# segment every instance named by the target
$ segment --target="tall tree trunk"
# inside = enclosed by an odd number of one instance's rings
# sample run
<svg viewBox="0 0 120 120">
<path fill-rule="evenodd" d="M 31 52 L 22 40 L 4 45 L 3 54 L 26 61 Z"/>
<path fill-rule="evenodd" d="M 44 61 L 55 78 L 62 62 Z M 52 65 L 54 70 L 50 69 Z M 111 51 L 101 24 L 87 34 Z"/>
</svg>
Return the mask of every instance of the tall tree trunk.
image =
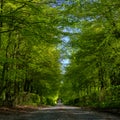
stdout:
<svg viewBox="0 0 120 120">
<path fill-rule="evenodd" d="M 3 65 L 2 72 L 1 81 L 2 85 L 1 83 L 0 96 L 7 87 L 6 86 L 7 81 L 6 83 L 7 79 L 6 72 L 8 72 L 8 60 L 7 62 L 8 56 L 8 50 L 10 42 L 8 40 L 8 44 L 6 48 L 6 52 L 5 50 L 6 53 L 5 58 L 6 56 L 6 61 Z M 9 36 L 10 38 L 10 33 Z"/>
<path fill-rule="evenodd" d="M 12 32 L 9 32 L 8 35 L 8 42 L 6 48 L 6 64 L 5 69 L 3 66 L 3 75 L 2 75 L 4 79 L 6 88 L 5 93 L 5 105 L 8 106 L 12 106 L 13 102 L 12 104 L 12 96 L 11 92 L 12 84 L 13 84 L 10 79 L 8 74 L 7 74 L 9 71 L 10 67 L 9 58 L 11 57 L 10 54 L 10 46 L 12 41 L 11 40 Z M 11 29 L 13 21 L 11 18 L 11 22 L 9 26 L 9 29 Z"/>
<path fill-rule="evenodd" d="M 100 62 L 99 65 L 98 78 L 100 82 L 100 89 L 99 100 L 101 103 L 104 99 L 104 93 L 105 83 L 105 79 L 104 81 L 105 78 L 104 77 L 105 71 L 102 65 L 102 62 Z"/>
<path fill-rule="evenodd" d="M 3 65 L 2 73 L 1 77 L 0 86 L 0 96 L 1 96 L 3 92 L 6 88 L 6 87 L 5 83 L 6 85 L 5 80 L 5 72 L 7 68 L 7 64 L 6 61 Z"/>
</svg>

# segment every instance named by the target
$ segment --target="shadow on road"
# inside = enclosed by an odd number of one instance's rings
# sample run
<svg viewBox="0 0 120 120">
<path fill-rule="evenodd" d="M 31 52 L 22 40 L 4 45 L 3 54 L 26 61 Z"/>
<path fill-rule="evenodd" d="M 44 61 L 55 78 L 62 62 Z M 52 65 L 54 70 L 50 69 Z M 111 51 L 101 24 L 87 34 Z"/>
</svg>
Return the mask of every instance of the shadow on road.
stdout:
<svg viewBox="0 0 120 120">
<path fill-rule="evenodd" d="M 119 117 L 108 114 L 106 114 L 90 111 L 81 109 L 80 107 L 65 106 L 62 104 L 57 104 L 57 106 L 51 107 L 41 108 L 40 107 L 38 111 L 35 111 L 24 114 L 16 114 L 18 115 L 14 114 L 10 115 L 11 114 L 4 116 L 6 115 L 0 115 L 0 120 L 118 120 L 120 119 Z"/>
</svg>

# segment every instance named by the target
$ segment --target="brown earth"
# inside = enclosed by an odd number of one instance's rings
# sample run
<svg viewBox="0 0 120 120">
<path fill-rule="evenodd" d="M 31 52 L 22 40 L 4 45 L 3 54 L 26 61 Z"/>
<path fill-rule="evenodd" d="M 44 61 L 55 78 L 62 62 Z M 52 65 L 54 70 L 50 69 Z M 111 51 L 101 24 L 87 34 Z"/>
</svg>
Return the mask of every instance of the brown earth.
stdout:
<svg viewBox="0 0 120 120">
<path fill-rule="evenodd" d="M 12 114 L 17 113 L 24 113 L 36 111 L 38 110 L 38 107 L 30 106 L 17 106 L 15 107 L 10 107 L 12 108 L 5 107 L 1 107 L 0 109 L 0 113 L 5 114 L 11 114 L 14 113 Z"/>
</svg>

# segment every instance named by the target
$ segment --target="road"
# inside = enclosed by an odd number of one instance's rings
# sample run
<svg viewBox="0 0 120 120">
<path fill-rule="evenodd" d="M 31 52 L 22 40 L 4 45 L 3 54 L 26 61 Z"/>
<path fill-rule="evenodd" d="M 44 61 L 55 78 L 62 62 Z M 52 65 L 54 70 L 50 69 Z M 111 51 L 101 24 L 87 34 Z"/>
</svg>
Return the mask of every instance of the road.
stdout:
<svg viewBox="0 0 120 120">
<path fill-rule="evenodd" d="M 100 113 L 91 111 L 87 111 L 83 110 L 82 109 L 78 107 L 74 107 L 59 105 L 59 106 L 44 108 L 39 108 L 39 110 L 37 111 L 21 114 L 10 114 L 6 115 L 0 114 L 0 120 L 120 120 L 120 117 L 119 116 L 115 116 L 108 114 L 104 113 Z"/>
</svg>

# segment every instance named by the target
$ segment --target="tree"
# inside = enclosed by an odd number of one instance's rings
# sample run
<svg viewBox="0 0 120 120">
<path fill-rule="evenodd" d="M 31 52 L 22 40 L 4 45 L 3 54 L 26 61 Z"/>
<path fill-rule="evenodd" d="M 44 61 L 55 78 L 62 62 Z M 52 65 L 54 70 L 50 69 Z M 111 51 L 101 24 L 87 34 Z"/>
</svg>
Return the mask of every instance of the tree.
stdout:
<svg viewBox="0 0 120 120">
<path fill-rule="evenodd" d="M 118 7 L 119 5 L 118 0 L 112 1 L 102 1 L 100 0 L 96 1 L 92 1 L 88 0 L 86 1 L 71 1 L 71 4 L 67 4 L 67 6 L 65 9 L 66 14 L 65 14 L 68 18 L 68 24 L 66 23 L 67 28 L 69 25 L 70 29 L 76 29 L 77 31 L 76 33 L 72 33 L 70 37 L 70 43 L 71 49 L 75 51 L 71 54 L 72 58 L 70 64 L 66 70 L 67 79 L 66 80 L 71 83 L 71 89 L 74 88 L 77 92 L 73 93 L 76 94 L 80 99 L 80 96 L 76 93 L 84 93 L 85 98 L 87 102 L 86 103 L 87 105 L 90 100 L 89 93 L 92 97 L 93 92 L 97 92 L 100 101 L 105 102 L 106 98 L 106 90 L 108 90 L 110 95 L 109 87 L 112 86 L 111 82 L 115 79 L 115 75 L 120 76 L 113 72 L 114 66 L 116 66 L 119 58 L 119 42 L 117 45 L 116 43 L 119 39 L 119 17 L 118 13 L 119 9 Z M 114 76 L 113 78 L 109 76 Z M 87 100 L 88 98 L 89 96 L 89 101 Z M 118 6 L 114 5 L 118 4 Z M 111 71 L 112 69 L 112 73 L 111 75 Z M 90 87 L 90 91 L 88 90 Z M 107 102 L 109 101 L 107 98 Z M 116 100 L 118 100 L 117 97 Z M 77 97 L 73 98 L 74 99 Z"/>
<path fill-rule="evenodd" d="M 54 67 L 56 67 L 57 71 L 55 69 L 56 76 L 60 74 L 60 70 L 59 61 L 57 61 L 58 57 L 56 58 L 53 57 L 53 61 L 56 63 L 52 63 L 52 61 L 50 61 L 51 65 L 51 69 L 45 68 L 44 68 L 46 63 L 48 67 L 49 65 L 49 61 L 47 61 L 48 58 L 51 59 L 53 55 L 52 53 L 51 55 L 47 53 L 49 50 L 53 52 L 53 50 L 56 55 L 59 55 L 59 53 L 55 53 L 57 44 L 60 42 L 59 37 L 61 33 L 58 29 L 59 16 L 56 14 L 60 11 L 50 6 L 50 2 L 38 0 L 39 1 L 31 0 L 28 1 L 24 0 L 6 0 L 5 2 L 1 0 L 1 11 L 0 15 L 2 19 L 1 19 L 0 24 L 1 22 L 0 29 L 1 54 L 0 57 L 1 57 L 0 62 L 0 90 L 1 100 L 4 105 L 10 106 L 14 105 L 14 104 L 16 100 L 19 95 L 25 92 L 29 93 L 30 92 L 35 92 L 36 95 L 38 93 L 35 91 L 44 91 L 44 87 L 38 88 L 40 87 L 35 87 L 33 81 L 34 81 L 32 77 L 34 76 L 37 83 L 37 80 L 42 79 L 47 75 L 50 77 L 46 77 L 45 81 L 39 84 L 42 85 L 46 84 L 48 87 L 47 83 L 48 84 L 46 79 L 55 79 L 53 72 L 52 73 L 50 72 L 54 70 L 52 67 L 53 64 L 55 64 Z M 43 53 L 49 55 L 43 55 L 41 52 L 41 56 L 36 56 L 37 51 L 32 50 L 35 46 L 40 48 L 40 47 L 45 49 L 47 50 Z M 42 60 L 37 63 L 42 65 L 38 65 L 37 66 L 35 62 L 40 58 L 38 57 L 44 57 L 43 62 L 42 61 Z M 30 64 L 35 64 L 35 69 L 31 68 Z M 42 75 L 37 78 L 39 73 Z M 54 23 L 55 20 L 58 20 L 58 22 Z M 51 85 L 50 89 L 52 89 L 52 84 L 49 85 Z M 38 71 L 39 68 L 42 72 Z M 50 49 L 47 49 L 47 45 L 48 47 Z M 32 71 L 34 73 L 31 73 L 31 69 Z M 48 46 L 53 46 L 54 47 L 50 47 Z M 33 74 L 33 76 L 30 75 Z M 54 50 L 51 49 L 53 48 Z M 33 60 L 35 59 L 36 61 Z M 39 66 L 40 68 L 37 67 Z"/>
</svg>

